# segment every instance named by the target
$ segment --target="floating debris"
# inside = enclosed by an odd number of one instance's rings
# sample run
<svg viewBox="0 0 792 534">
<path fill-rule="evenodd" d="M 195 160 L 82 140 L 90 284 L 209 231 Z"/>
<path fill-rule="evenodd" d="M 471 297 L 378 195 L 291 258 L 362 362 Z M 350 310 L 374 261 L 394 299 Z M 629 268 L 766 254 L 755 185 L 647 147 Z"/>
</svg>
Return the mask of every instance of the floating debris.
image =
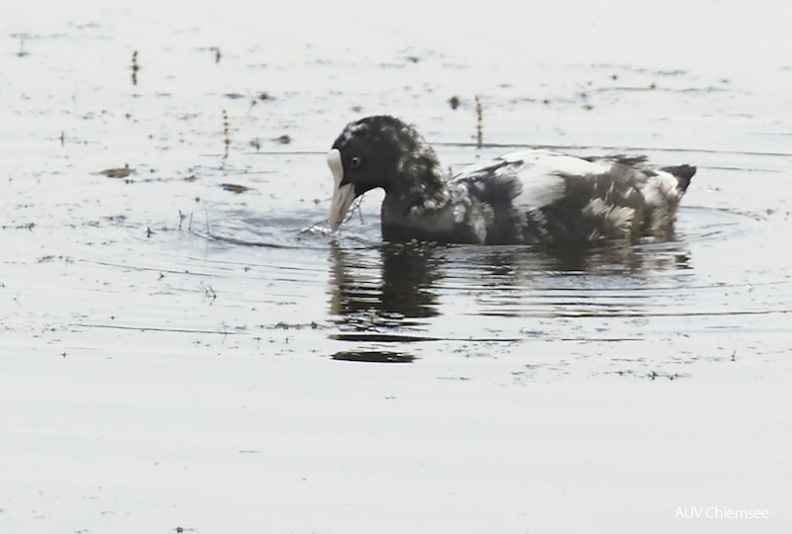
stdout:
<svg viewBox="0 0 792 534">
<path fill-rule="evenodd" d="M 477 120 L 477 147 L 478 149 L 482 148 L 483 144 L 483 110 L 480 98 L 477 94 L 475 97 L 475 104 Z"/>
<path fill-rule="evenodd" d="M 20 41 L 19 46 L 19 50 L 16 54 L 19 58 L 24 57 L 28 55 L 28 53 L 25 49 L 25 39 L 27 36 L 27 34 L 21 33 L 22 34 L 12 35 L 13 36 L 18 36 Z"/>
<path fill-rule="evenodd" d="M 311 321 L 310 323 L 288 323 L 281 321 L 275 324 L 273 328 L 285 330 L 309 328 L 315 330 L 321 328 L 321 325 L 315 321 Z"/>
<path fill-rule="evenodd" d="M 104 169 L 98 173 L 107 177 L 112 178 L 119 179 L 128 177 L 135 170 L 130 167 L 128 163 L 124 163 L 124 167 Z"/>
<path fill-rule="evenodd" d="M 332 360 L 340 361 L 389 364 L 394 363 L 411 363 L 415 361 L 416 357 L 407 353 L 392 351 L 378 351 L 339 351 L 330 356 Z"/>
<path fill-rule="evenodd" d="M 215 290 L 209 285 L 204 285 L 202 282 L 201 285 L 204 289 L 205 297 L 210 300 L 210 304 L 214 302 L 217 298 L 217 294 Z"/>
<path fill-rule="evenodd" d="M 223 129 L 224 137 L 224 153 L 223 160 L 227 159 L 229 155 L 230 139 L 230 128 L 228 116 L 226 110 L 223 110 L 223 123 L 224 131 Z"/>
<path fill-rule="evenodd" d="M 214 52 L 215 56 L 215 62 L 216 64 L 220 62 L 222 55 L 221 51 L 219 47 L 210 47 L 210 51 Z"/>
<path fill-rule="evenodd" d="M 133 85 L 137 85 L 137 73 L 140 69 L 138 62 L 138 51 L 134 51 L 132 57 L 132 81 Z"/>
<path fill-rule="evenodd" d="M 248 191 L 252 189 L 250 187 L 238 184 L 228 183 L 223 183 L 219 186 L 227 191 L 232 192 L 236 194 L 240 194 Z"/>
<path fill-rule="evenodd" d="M 27 230 L 32 231 L 36 225 L 33 221 L 29 223 L 16 225 L 4 225 L 0 226 L 0 229 L 5 230 L 11 229 L 22 230 Z M 1 283 L 0 287 L 2 287 Z"/>
</svg>

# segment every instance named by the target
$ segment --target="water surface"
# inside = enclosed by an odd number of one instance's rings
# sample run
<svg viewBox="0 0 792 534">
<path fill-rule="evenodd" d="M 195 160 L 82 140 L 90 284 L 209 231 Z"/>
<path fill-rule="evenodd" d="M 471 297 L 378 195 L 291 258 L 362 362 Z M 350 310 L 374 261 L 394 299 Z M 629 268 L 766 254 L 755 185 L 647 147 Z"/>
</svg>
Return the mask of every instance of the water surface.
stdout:
<svg viewBox="0 0 792 534">
<path fill-rule="evenodd" d="M 311 4 L 250 2 L 179 4 L 11 3 L 3 8 L 0 173 L 0 526 L 4 532 L 174 531 L 396 532 L 428 530 L 469 532 L 620 531 L 774 532 L 789 524 L 789 402 L 792 265 L 788 243 L 792 132 L 786 3 L 763 10 L 730 2 L 642 6 L 615 2 L 565 4 L 500 2 L 452 7 L 409 2 L 364 9 L 357 3 Z M 645 154 L 660 164 L 693 163 L 700 168 L 679 210 L 674 238 L 557 255 L 521 246 L 489 247 L 383 243 L 379 233 L 379 193 L 367 193 L 356 216 L 335 236 L 322 232 L 332 188 L 324 153 L 347 120 L 385 111 L 415 123 L 450 169 L 523 147 L 544 146 L 579 154 Z M 768 509 L 769 520 L 675 520 L 680 506 Z M 476 148 L 475 95 L 483 102 L 483 148 Z"/>
</svg>

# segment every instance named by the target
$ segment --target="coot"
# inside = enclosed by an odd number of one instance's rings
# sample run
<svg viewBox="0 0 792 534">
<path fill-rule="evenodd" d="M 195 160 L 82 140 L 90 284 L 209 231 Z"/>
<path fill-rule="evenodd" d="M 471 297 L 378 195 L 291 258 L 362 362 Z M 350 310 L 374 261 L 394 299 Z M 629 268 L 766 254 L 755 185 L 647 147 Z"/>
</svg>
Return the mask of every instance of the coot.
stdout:
<svg viewBox="0 0 792 534">
<path fill-rule="evenodd" d="M 374 188 L 384 188 L 385 194 L 381 209 L 382 238 L 390 241 L 421 240 L 445 243 L 571 245 L 593 245 L 609 240 L 634 240 L 643 236 L 665 237 L 671 230 L 678 205 L 696 171 L 695 167 L 687 165 L 657 167 L 648 164 L 644 156 L 578 157 L 543 149 L 525 150 L 471 165 L 446 179 L 434 150 L 413 127 L 392 116 L 381 115 L 368 117 L 349 123 L 334 142 L 327 158 L 335 183 L 329 221 L 332 231 L 339 228 L 355 198 Z"/>
</svg>

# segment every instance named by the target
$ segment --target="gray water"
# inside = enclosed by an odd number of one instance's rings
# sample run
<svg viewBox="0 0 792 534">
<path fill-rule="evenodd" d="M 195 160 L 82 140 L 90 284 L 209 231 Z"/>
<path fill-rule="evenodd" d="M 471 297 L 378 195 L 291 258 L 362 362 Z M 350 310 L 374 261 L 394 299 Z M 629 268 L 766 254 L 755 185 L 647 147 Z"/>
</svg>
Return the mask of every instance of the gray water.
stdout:
<svg viewBox="0 0 792 534">
<path fill-rule="evenodd" d="M 208 533 L 239 529 L 299 532 L 508 531 L 775 531 L 788 524 L 789 474 L 790 282 L 791 61 L 785 2 L 760 10 L 730 2 L 668 3 L 654 6 L 617 2 L 568 4 L 503 2 L 428 6 L 415 2 L 382 5 L 238 2 L 189 4 L 13 2 L 2 7 L 0 189 L 0 424 L 0 524 L 4 532 L 171 531 L 178 526 Z M 378 215 L 381 193 L 366 194 L 357 215 L 335 236 L 324 232 L 332 183 L 324 153 L 347 121 L 374 113 L 393 113 L 416 125 L 450 169 L 523 147 L 546 146 L 576 154 L 645 154 L 660 164 L 694 163 L 699 169 L 680 209 L 673 239 L 560 255 L 522 247 L 395 245 L 381 242 Z M 680 507 L 767 508 L 769 520 L 675 519 Z M 475 95 L 482 101 L 484 147 L 476 148 Z"/>
</svg>

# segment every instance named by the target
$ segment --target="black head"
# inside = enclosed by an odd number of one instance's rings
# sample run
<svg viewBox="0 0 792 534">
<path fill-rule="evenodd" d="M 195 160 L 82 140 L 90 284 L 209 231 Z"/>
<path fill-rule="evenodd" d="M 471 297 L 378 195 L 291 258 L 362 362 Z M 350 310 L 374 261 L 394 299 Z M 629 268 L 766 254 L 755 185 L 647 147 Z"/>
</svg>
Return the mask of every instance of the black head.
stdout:
<svg viewBox="0 0 792 534">
<path fill-rule="evenodd" d="M 373 188 L 382 187 L 387 191 L 390 185 L 396 178 L 403 166 L 403 161 L 411 155 L 428 147 L 414 128 L 393 116 L 381 115 L 367 117 L 348 124 L 334 142 L 332 148 L 340 151 L 344 174 L 342 184 L 353 183 L 356 194 L 360 195 Z"/>
<path fill-rule="evenodd" d="M 328 162 L 336 182 L 331 209 L 330 224 L 333 231 L 340 225 L 354 198 L 374 188 L 383 188 L 387 193 L 395 187 L 408 186 L 414 180 L 420 180 L 422 175 L 440 168 L 434 152 L 413 127 L 392 116 L 381 115 L 367 117 L 348 124 L 334 142 L 328 156 Z"/>
</svg>

